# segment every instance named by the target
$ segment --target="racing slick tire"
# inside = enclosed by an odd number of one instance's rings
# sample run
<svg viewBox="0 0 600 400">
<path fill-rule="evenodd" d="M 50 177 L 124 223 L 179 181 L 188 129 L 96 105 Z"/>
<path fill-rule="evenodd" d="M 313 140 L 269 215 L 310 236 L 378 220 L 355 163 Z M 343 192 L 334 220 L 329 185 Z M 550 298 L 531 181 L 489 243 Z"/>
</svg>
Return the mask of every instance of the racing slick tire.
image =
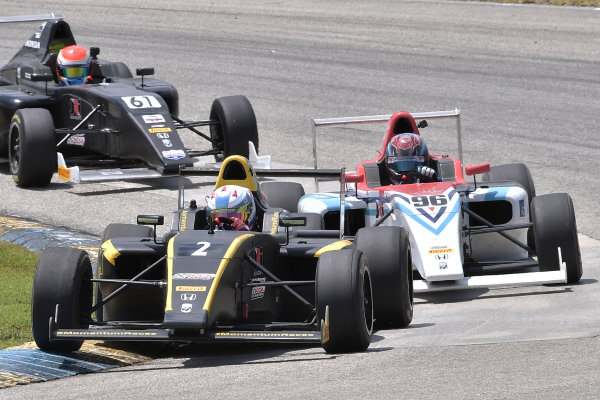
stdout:
<svg viewBox="0 0 600 400">
<path fill-rule="evenodd" d="M 297 212 L 298 208 L 298 202 L 305 193 L 303 186 L 296 182 L 285 182 L 269 181 L 261 183 L 261 189 L 265 195 L 267 203 L 269 207 L 278 208 L 282 208 L 293 213 Z"/>
<path fill-rule="evenodd" d="M 567 283 L 575 283 L 579 281 L 582 275 L 582 264 L 578 239 L 575 214 L 571 197 L 565 193 L 555 193 L 537 196 L 532 200 L 531 209 L 534 234 L 540 271 L 554 271 L 560 269 L 557 247 L 561 247 L 561 259 L 566 263 Z"/>
<path fill-rule="evenodd" d="M 31 310 L 31 317 L 33 337 L 38 347 L 43 350 L 56 351 L 75 351 L 81 347 L 83 340 L 70 340 L 50 341 L 49 336 L 50 332 L 49 321 L 50 317 L 55 316 L 56 305 L 59 304 L 57 325 L 59 329 L 78 329 L 89 325 L 92 306 L 92 269 L 88 253 L 77 248 L 47 248 L 42 252 L 38 261 L 33 283 Z"/>
<path fill-rule="evenodd" d="M 210 119 L 218 122 L 218 125 L 210 125 L 210 137 L 214 141 L 213 148 L 221 152 L 215 155 L 216 161 L 222 161 L 227 157 L 233 155 L 239 155 L 249 158 L 249 149 L 248 142 L 253 142 L 257 153 L 259 148 L 257 123 L 253 109 L 249 101 L 245 96 L 238 95 L 218 98 L 213 103 L 211 108 Z"/>
<path fill-rule="evenodd" d="M 489 173 L 483 175 L 483 181 L 514 181 L 520 184 L 524 188 L 527 193 L 530 204 L 536 194 L 535 190 L 535 186 L 529 170 L 525 164 L 519 163 L 515 163 L 513 164 L 507 164 L 495 166 L 492 166 Z"/>
<path fill-rule="evenodd" d="M 533 199 L 536 196 L 535 187 L 529 168 L 525 164 L 519 163 L 512 164 L 507 164 L 495 166 L 492 166 L 489 173 L 483 175 L 483 181 L 513 181 L 519 183 L 527 193 L 530 207 Z M 535 241 L 533 231 L 530 227 L 527 233 L 527 243 L 530 248 L 535 249 Z M 531 212 L 530 214 L 530 222 L 531 220 Z"/>
<path fill-rule="evenodd" d="M 21 187 L 36 187 L 47 186 L 57 168 L 56 141 L 52 116 L 48 110 L 39 108 L 27 108 L 16 111 L 12 118 L 9 130 L 8 148 L 10 171 L 17 185 Z"/>
<path fill-rule="evenodd" d="M 361 228 L 357 233 L 355 240 L 356 247 L 364 253 L 371 273 L 373 290 L 375 319 L 378 326 L 385 327 L 405 327 L 412 323 L 414 302 L 412 263 L 409 238 L 407 233 L 403 228 L 394 226 Z"/>
<path fill-rule="evenodd" d="M 153 237 L 153 230 L 151 227 L 147 226 L 131 224 L 124 224 L 114 223 L 108 225 L 104 230 L 100 244 L 101 245 L 110 239 L 118 237 Z M 101 302 L 103 297 L 98 283 L 94 284 L 94 295 L 95 299 L 94 304 Z M 96 321 L 102 322 L 104 317 L 103 307 L 102 307 L 95 311 L 96 317 Z M 110 262 L 106 258 L 102 257 L 102 265 L 106 265 Z M 98 254 L 104 254 L 100 249 Z"/>
<path fill-rule="evenodd" d="M 362 351 L 368 348 L 373 334 L 373 308 L 371 278 L 365 257 L 361 252 L 353 248 L 324 252 L 320 257 L 317 265 L 316 278 L 316 292 L 317 316 L 321 328 L 324 332 L 324 340 L 323 347 L 327 353 L 338 353 Z M 329 310 L 329 317 L 328 332 L 323 326 L 327 306 Z"/>
</svg>

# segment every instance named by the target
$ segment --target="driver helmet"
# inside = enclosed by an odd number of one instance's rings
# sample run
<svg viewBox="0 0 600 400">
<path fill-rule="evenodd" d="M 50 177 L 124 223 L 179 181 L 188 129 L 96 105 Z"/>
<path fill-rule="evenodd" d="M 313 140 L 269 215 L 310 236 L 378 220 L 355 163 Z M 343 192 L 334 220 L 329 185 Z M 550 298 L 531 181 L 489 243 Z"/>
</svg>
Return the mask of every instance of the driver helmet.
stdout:
<svg viewBox="0 0 600 400">
<path fill-rule="evenodd" d="M 429 153 L 425 142 L 420 135 L 412 133 L 403 133 L 395 136 L 391 139 L 386 148 L 385 157 L 385 165 L 391 180 L 395 184 L 416 180 L 418 168 L 428 164 L 429 160 Z"/>
<path fill-rule="evenodd" d="M 61 86 L 77 85 L 85 83 L 89 74 L 90 62 L 90 56 L 85 48 L 77 45 L 70 45 L 61 49 L 57 57 L 56 70 Z"/>
<path fill-rule="evenodd" d="M 212 194 L 207 199 L 206 213 L 209 223 L 217 218 L 238 218 L 244 222 L 251 231 L 254 228 L 256 220 L 256 208 L 252 192 L 247 188 L 235 185 L 225 185 L 214 190 Z"/>
</svg>

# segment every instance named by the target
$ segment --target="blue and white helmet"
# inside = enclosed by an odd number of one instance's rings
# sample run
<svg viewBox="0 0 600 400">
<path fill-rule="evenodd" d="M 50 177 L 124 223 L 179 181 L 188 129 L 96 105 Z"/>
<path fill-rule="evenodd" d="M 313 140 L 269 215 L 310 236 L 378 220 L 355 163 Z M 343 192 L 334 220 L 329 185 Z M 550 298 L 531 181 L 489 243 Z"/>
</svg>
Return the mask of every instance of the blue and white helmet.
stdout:
<svg viewBox="0 0 600 400">
<path fill-rule="evenodd" d="M 254 228 L 256 220 L 256 208 L 252 192 L 247 188 L 235 185 L 225 185 L 214 190 L 212 194 L 207 199 L 206 213 L 209 223 L 217 218 L 223 217 L 231 219 L 235 217 L 240 219 L 247 225 L 250 230 Z"/>
</svg>

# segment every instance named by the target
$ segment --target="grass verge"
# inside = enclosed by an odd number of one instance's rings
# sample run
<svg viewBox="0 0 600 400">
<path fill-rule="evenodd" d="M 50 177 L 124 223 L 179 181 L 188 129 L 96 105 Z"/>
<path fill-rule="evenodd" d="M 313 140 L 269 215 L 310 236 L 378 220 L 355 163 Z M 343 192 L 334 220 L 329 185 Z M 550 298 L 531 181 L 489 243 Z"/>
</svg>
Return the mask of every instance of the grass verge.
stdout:
<svg viewBox="0 0 600 400">
<path fill-rule="evenodd" d="M 31 329 L 30 312 L 31 293 L 36 264 L 40 254 L 28 250 L 23 246 L 13 244 L 8 242 L 0 241 L 0 349 L 18 345 L 33 340 Z"/>
</svg>

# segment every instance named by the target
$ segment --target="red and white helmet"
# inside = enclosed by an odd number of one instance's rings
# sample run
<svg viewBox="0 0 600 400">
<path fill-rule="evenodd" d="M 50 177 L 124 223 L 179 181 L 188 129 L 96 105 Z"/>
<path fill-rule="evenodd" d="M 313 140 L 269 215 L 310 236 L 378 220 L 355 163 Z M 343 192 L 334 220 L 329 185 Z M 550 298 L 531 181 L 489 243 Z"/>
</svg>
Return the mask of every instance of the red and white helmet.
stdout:
<svg viewBox="0 0 600 400">
<path fill-rule="evenodd" d="M 229 219 L 238 218 L 244 222 L 251 231 L 253 229 L 256 221 L 256 208 L 252 192 L 247 188 L 235 185 L 225 185 L 214 190 L 212 194 L 207 199 L 206 211 L 209 222 L 218 218 L 224 217 Z"/>
<path fill-rule="evenodd" d="M 56 65 L 57 75 L 60 81 L 61 86 L 84 84 L 89 74 L 90 57 L 86 49 L 77 45 L 70 45 L 61 49 L 57 57 L 57 61 Z"/>
</svg>

